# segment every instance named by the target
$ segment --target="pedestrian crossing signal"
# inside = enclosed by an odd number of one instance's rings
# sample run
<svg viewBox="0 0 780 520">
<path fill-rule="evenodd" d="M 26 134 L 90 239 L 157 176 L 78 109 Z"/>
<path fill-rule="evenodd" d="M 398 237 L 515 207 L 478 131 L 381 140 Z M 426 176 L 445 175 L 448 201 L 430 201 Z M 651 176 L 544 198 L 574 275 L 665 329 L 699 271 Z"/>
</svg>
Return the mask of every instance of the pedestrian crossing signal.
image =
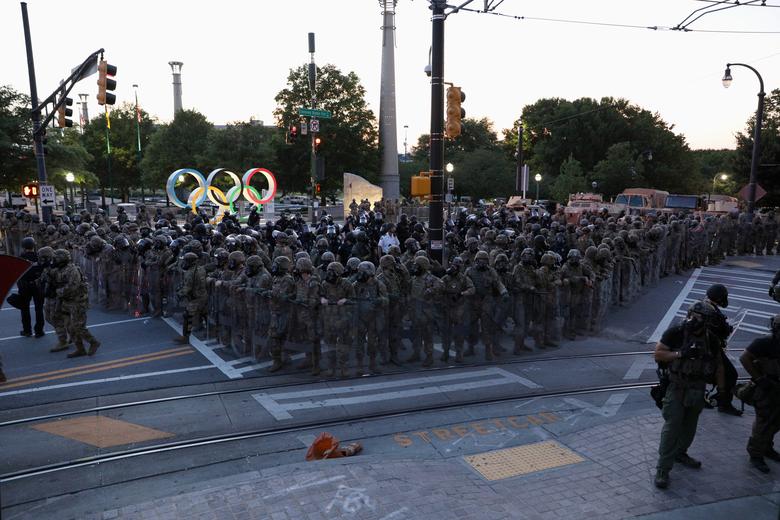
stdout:
<svg viewBox="0 0 780 520">
<path fill-rule="evenodd" d="M 25 184 L 22 189 L 22 193 L 24 197 L 32 199 L 38 198 L 39 194 L 39 188 L 37 184 Z"/>
</svg>

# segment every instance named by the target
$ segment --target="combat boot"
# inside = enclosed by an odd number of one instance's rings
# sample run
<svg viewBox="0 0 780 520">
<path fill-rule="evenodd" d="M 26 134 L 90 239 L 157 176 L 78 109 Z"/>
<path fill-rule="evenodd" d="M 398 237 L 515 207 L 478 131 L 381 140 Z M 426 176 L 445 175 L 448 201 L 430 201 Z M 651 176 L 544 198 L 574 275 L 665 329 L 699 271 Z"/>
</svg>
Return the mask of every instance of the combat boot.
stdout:
<svg viewBox="0 0 780 520">
<path fill-rule="evenodd" d="M 421 359 L 420 352 L 418 351 L 414 351 L 412 355 L 406 360 L 407 363 L 414 362 L 419 362 Z"/>
<path fill-rule="evenodd" d="M 327 378 L 331 378 L 335 376 L 336 374 L 336 369 L 332 367 L 331 367 L 327 369 L 326 369 L 323 375 Z"/>
<path fill-rule="evenodd" d="M 454 359 L 455 363 L 460 364 L 464 363 L 464 359 L 462 350 L 458 350 L 457 352 L 456 350 L 456 354 Z"/>
<path fill-rule="evenodd" d="M 525 351 L 529 352 L 533 350 L 529 347 L 525 345 L 524 341 L 520 340 L 522 341 L 516 341 L 515 344 L 513 352 L 514 355 L 518 355 L 523 354 L 521 353 Z"/>
<path fill-rule="evenodd" d="M 487 361 L 491 361 L 494 359 L 494 355 L 492 345 L 488 344 L 486 345 L 485 346 L 485 360 Z"/>
<path fill-rule="evenodd" d="M 94 355 L 97 351 L 101 344 L 98 340 L 92 340 L 94 341 L 90 342 L 90 347 L 88 351 L 88 355 L 90 356 Z"/>
<path fill-rule="evenodd" d="M 465 351 L 465 356 L 469 357 L 474 356 L 475 356 L 475 348 L 473 344 L 470 344 L 467 348 L 466 353 Z"/>
<path fill-rule="evenodd" d="M 75 351 L 68 354 L 67 353 L 67 358 L 74 358 L 83 356 L 87 356 L 87 352 L 81 344 L 77 344 L 76 346 L 76 350 Z"/>
<path fill-rule="evenodd" d="M 689 468 L 696 469 L 700 469 L 702 465 L 700 461 L 691 457 L 686 453 L 675 456 L 675 461 Z"/>
<path fill-rule="evenodd" d="M 428 368 L 434 365 L 433 357 L 432 353 L 428 353 L 427 355 L 426 353 L 426 357 L 422 364 L 422 367 Z"/>
<path fill-rule="evenodd" d="M 757 469 L 763 473 L 769 473 L 771 470 L 769 466 L 766 463 L 763 457 L 759 456 L 750 456 L 750 463 Z"/>
<path fill-rule="evenodd" d="M 449 360 L 449 348 L 447 347 L 448 348 L 444 348 L 441 356 L 440 359 L 443 362 L 448 362 Z"/>
<path fill-rule="evenodd" d="M 654 483 L 656 487 L 660 489 L 664 489 L 668 488 L 669 484 L 669 470 L 658 469 L 654 479 Z"/>
<path fill-rule="evenodd" d="M 299 369 L 303 370 L 307 369 L 312 368 L 312 356 L 310 353 L 306 353 L 305 358 L 302 362 L 298 364 L 296 368 Z"/>
<path fill-rule="evenodd" d="M 49 350 L 52 353 L 60 352 L 69 349 L 69 345 L 66 343 L 57 342 L 59 343 Z"/>
<path fill-rule="evenodd" d="M 189 334 L 185 334 L 187 335 L 181 335 L 177 336 L 172 340 L 176 343 L 181 344 L 189 344 Z"/>
<path fill-rule="evenodd" d="M 0 368 L 0 383 L 3 383 L 7 381 L 7 379 L 3 371 Z"/>
<path fill-rule="evenodd" d="M 770 448 L 769 450 L 764 453 L 764 456 L 769 459 L 775 462 L 780 462 L 780 453 L 777 452 L 774 448 Z"/>
<path fill-rule="evenodd" d="M 733 406 L 733 404 L 729 401 L 723 401 L 718 404 L 718 412 L 736 416 L 742 416 L 743 412 Z"/>
<path fill-rule="evenodd" d="M 283 365 L 281 359 L 277 358 L 275 358 L 271 367 L 268 368 L 268 372 L 272 372 L 271 373 L 279 371 L 282 367 Z"/>
<path fill-rule="evenodd" d="M 339 369 L 339 377 L 340 379 L 344 379 L 348 378 L 348 373 L 346 369 L 346 368 L 343 367 Z"/>
</svg>

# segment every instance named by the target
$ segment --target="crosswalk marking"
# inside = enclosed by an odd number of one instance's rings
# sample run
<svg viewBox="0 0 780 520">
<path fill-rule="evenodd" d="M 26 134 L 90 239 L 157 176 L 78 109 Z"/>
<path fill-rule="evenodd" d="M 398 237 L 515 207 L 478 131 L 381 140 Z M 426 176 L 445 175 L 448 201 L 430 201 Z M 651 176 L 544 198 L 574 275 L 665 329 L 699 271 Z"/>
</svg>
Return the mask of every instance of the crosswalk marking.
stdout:
<svg viewBox="0 0 780 520">
<path fill-rule="evenodd" d="M 542 387 L 527 378 L 496 367 L 491 367 L 465 373 L 432 375 L 398 380 L 390 380 L 378 383 L 366 383 L 290 392 L 253 394 L 253 398 L 269 412 L 277 421 L 292 419 L 292 411 L 361 404 L 429 395 L 441 394 L 446 392 L 463 391 L 508 384 L 519 384 L 528 388 L 537 389 Z"/>
</svg>

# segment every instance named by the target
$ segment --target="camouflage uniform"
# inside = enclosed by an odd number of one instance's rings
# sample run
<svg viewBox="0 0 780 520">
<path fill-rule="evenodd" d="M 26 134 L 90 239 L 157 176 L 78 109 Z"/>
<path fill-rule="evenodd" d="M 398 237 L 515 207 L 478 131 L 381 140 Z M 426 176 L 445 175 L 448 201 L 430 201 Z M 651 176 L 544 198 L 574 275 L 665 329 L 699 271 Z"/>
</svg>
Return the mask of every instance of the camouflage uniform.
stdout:
<svg viewBox="0 0 780 520">
<path fill-rule="evenodd" d="M 425 256 L 419 256 L 414 259 L 411 275 L 412 273 L 410 292 L 410 317 L 412 321 L 412 339 L 413 353 L 408 361 L 412 362 L 420 360 L 421 349 L 425 354 L 424 367 L 433 366 L 433 331 L 437 321 L 436 316 L 437 300 L 440 296 L 443 288 L 441 280 L 430 273 L 430 262 Z"/>
<path fill-rule="evenodd" d="M 350 300 L 354 298 L 354 290 L 352 284 L 343 277 L 344 268 L 339 262 L 331 262 L 328 266 L 324 279 L 320 285 L 321 301 L 322 309 L 321 314 L 325 341 L 329 350 L 329 376 L 335 375 L 338 367 L 340 377 L 347 377 L 346 369 L 349 358 L 350 338 L 350 330 L 352 326 Z"/>
<path fill-rule="evenodd" d="M 57 269 L 55 286 L 58 302 L 58 311 L 62 312 L 64 316 L 65 327 L 71 339 L 77 350 L 67 355 L 69 358 L 81 356 L 88 354 L 93 355 L 100 346 L 100 342 L 90 334 L 86 326 L 86 314 L 88 306 L 88 287 L 84 276 L 80 269 L 70 261 L 70 253 L 64 249 L 59 249 L 54 252 L 54 262 Z M 83 343 L 85 339 L 90 345 L 89 352 L 85 351 Z"/>
</svg>

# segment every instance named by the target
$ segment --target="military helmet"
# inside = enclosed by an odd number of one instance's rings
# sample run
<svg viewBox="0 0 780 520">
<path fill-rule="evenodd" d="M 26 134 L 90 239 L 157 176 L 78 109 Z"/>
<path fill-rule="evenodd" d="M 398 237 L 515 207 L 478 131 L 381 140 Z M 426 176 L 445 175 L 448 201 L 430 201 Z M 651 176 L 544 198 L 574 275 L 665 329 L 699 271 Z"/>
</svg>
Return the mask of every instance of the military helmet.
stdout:
<svg viewBox="0 0 780 520">
<path fill-rule="evenodd" d="M 361 262 L 359 258 L 355 257 L 350 257 L 347 262 L 347 268 L 348 268 L 353 271 L 357 270 Z"/>
<path fill-rule="evenodd" d="M 494 260 L 494 264 L 497 265 L 500 263 L 508 264 L 509 260 L 506 254 L 502 253 L 501 253 L 496 256 Z"/>
<path fill-rule="evenodd" d="M 334 261 L 330 263 L 329 263 L 327 267 L 327 271 L 329 272 L 333 272 L 338 276 L 342 276 L 344 272 L 344 268 L 342 264 L 340 262 Z"/>
<path fill-rule="evenodd" d="M 586 258 L 591 261 L 595 260 L 597 256 L 598 250 L 595 246 L 590 246 L 586 249 L 585 256 Z"/>
<path fill-rule="evenodd" d="M 705 301 L 698 301 L 689 308 L 687 312 L 687 319 L 700 319 L 707 323 L 715 323 L 719 317 L 719 313 L 713 305 Z"/>
<path fill-rule="evenodd" d="M 239 250 L 234 251 L 230 252 L 228 259 L 228 261 L 232 261 L 238 264 L 243 264 L 246 260 L 246 258 L 244 252 Z"/>
<path fill-rule="evenodd" d="M 394 266 L 395 262 L 395 258 L 392 256 L 388 254 L 389 255 L 384 255 L 380 258 L 379 263 L 379 264 L 383 269 L 387 269 Z"/>
<path fill-rule="evenodd" d="M 183 258 L 184 262 L 189 264 L 192 265 L 198 261 L 198 255 L 192 252 L 187 252 L 189 253 L 184 254 Z"/>
<path fill-rule="evenodd" d="M 294 254 L 294 259 L 296 262 L 301 259 L 310 259 L 310 258 L 309 254 L 305 251 L 299 251 Z"/>
<path fill-rule="evenodd" d="M 396 256 L 401 256 L 401 250 L 399 246 L 395 245 L 388 247 L 388 254 L 395 257 Z"/>
<path fill-rule="evenodd" d="M 416 239 L 410 237 L 406 239 L 404 243 L 405 247 L 407 250 L 412 249 L 417 250 L 418 248 L 418 244 Z"/>
<path fill-rule="evenodd" d="M 57 228 L 53 225 L 49 224 L 46 228 L 46 232 L 49 234 L 55 234 L 57 230 Z"/>
<path fill-rule="evenodd" d="M 328 241 L 324 238 L 321 238 L 317 241 L 316 246 L 317 248 L 323 247 L 327 249 L 329 245 Z"/>
<path fill-rule="evenodd" d="M 509 242 L 509 237 L 505 234 L 502 233 L 497 236 L 495 241 L 498 245 L 502 246 L 506 246 Z"/>
<path fill-rule="evenodd" d="M 577 249 L 570 249 L 567 255 L 567 259 L 574 259 L 581 260 L 582 256 L 580 251 Z"/>
<path fill-rule="evenodd" d="M 289 272 L 292 262 L 287 256 L 277 256 L 273 261 L 273 265 L 277 266 L 280 271 L 284 273 Z"/>
<path fill-rule="evenodd" d="M 150 249 L 153 244 L 153 240 L 146 238 L 142 238 L 138 240 L 136 244 L 136 248 L 139 253 L 143 253 Z"/>
<path fill-rule="evenodd" d="M 491 229 L 489 229 L 485 234 L 485 241 L 494 241 L 496 238 L 496 234 L 495 230 Z"/>
<path fill-rule="evenodd" d="M 331 251 L 327 251 L 322 254 L 320 258 L 320 262 L 325 264 L 326 265 L 334 261 L 335 261 L 335 256 Z"/>
<path fill-rule="evenodd" d="M 311 273 L 314 269 L 311 261 L 308 257 L 301 257 L 296 260 L 296 270 L 299 272 Z"/>
<path fill-rule="evenodd" d="M 21 245 L 23 249 L 35 249 L 36 245 L 36 242 L 34 238 L 29 236 L 24 238 L 23 238 L 21 242 Z"/>
<path fill-rule="evenodd" d="M 40 260 L 52 259 L 54 255 L 54 249 L 49 246 L 45 246 L 41 248 L 40 248 L 37 253 Z"/>
<path fill-rule="evenodd" d="M 605 247 L 599 247 L 597 252 L 596 259 L 597 261 L 601 262 L 610 260 L 612 255 L 611 256 L 611 251 L 608 247 L 604 246 Z"/>
<path fill-rule="evenodd" d="M 467 248 L 473 245 L 479 245 L 479 242 L 477 238 L 472 236 L 467 239 L 466 238 L 465 244 L 466 248 Z"/>
<path fill-rule="evenodd" d="M 218 262 L 222 263 L 223 262 L 227 262 L 230 252 L 223 248 L 218 248 L 214 251 L 214 255 Z"/>
<path fill-rule="evenodd" d="M 70 226 L 66 224 L 61 224 L 59 227 L 59 233 L 64 235 L 69 233 L 70 231 Z"/>
<path fill-rule="evenodd" d="M 717 305 L 724 308 L 728 307 L 728 291 L 726 287 L 722 284 L 713 284 L 707 289 L 706 294 L 707 298 L 709 299 Z"/>
<path fill-rule="evenodd" d="M 534 250 L 531 248 L 526 247 L 521 253 L 520 257 L 521 261 L 531 259 L 529 260 L 534 260 L 535 258 Z"/>
<path fill-rule="evenodd" d="M 416 256 L 414 259 L 414 264 L 423 270 L 426 271 L 430 269 L 430 263 L 429 259 L 425 256 L 420 255 L 422 256 Z"/>
<path fill-rule="evenodd" d="M 246 266 L 254 269 L 258 269 L 263 266 L 263 262 L 260 256 L 256 255 L 253 255 L 246 259 Z"/>
<path fill-rule="evenodd" d="M 555 256 L 551 253 L 546 253 L 542 255 L 540 262 L 542 266 L 546 266 L 550 267 L 555 265 Z"/>
<path fill-rule="evenodd" d="M 358 273 L 364 273 L 370 276 L 374 276 L 375 272 L 375 267 L 373 263 L 366 261 L 361 261 L 358 266 Z"/>
<path fill-rule="evenodd" d="M 475 262 L 477 260 L 489 260 L 489 256 L 487 252 L 483 250 L 479 250 L 476 254 L 474 258 Z"/>
<path fill-rule="evenodd" d="M 71 259 L 70 251 L 63 249 L 56 249 L 54 252 L 54 262 L 65 264 L 70 263 Z"/>
</svg>

